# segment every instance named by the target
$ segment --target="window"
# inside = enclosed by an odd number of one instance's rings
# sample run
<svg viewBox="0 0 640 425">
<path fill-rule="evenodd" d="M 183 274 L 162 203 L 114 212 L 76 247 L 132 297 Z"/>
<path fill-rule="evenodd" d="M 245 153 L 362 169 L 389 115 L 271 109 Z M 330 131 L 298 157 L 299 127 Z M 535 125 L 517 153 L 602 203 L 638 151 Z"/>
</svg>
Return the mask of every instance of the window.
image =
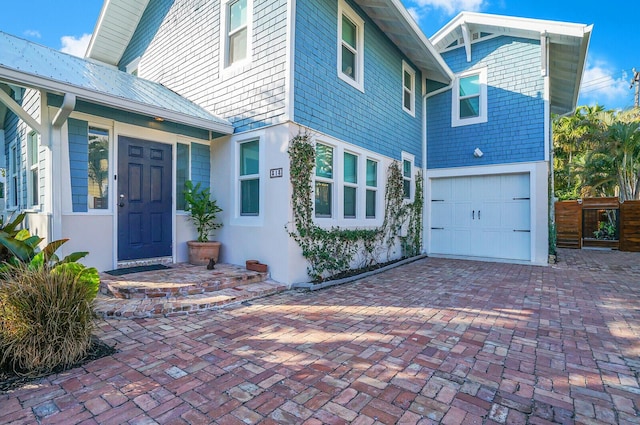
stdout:
<svg viewBox="0 0 640 425">
<path fill-rule="evenodd" d="M 407 63 L 403 61 L 402 73 L 403 83 L 403 110 L 413 116 L 415 116 L 415 72 Z"/>
<path fill-rule="evenodd" d="M 250 30 L 249 26 L 250 16 L 249 12 L 251 5 L 251 0 L 232 0 L 225 3 L 225 17 L 226 22 L 225 26 L 226 30 L 225 37 L 225 67 L 240 63 L 249 57 L 250 45 Z"/>
<path fill-rule="evenodd" d="M 333 147 L 318 143 L 316 146 L 316 168 L 315 191 L 315 216 L 321 218 L 332 217 L 332 205 L 333 173 Z"/>
<path fill-rule="evenodd" d="M 104 129 L 90 126 L 88 132 L 88 196 L 87 203 L 88 209 L 108 209 L 109 205 L 108 200 L 109 164 L 109 131 Z"/>
<path fill-rule="evenodd" d="M 403 184 L 403 189 L 404 199 L 408 200 L 412 199 L 413 194 L 412 193 L 412 184 L 413 176 L 412 178 L 413 162 L 413 158 L 411 158 L 407 155 L 403 154 L 402 166 Z"/>
<path fill-rule="evenodd" d="M 340 0 L 338 12 L 338 76 L 343 80 L 350 84 L 359 90 L 364 91 L 363 79 L 364 75 L 364 21 L 342 0 Z"/>
<path fill-rule="evenodd" d="M 29 204 L 31 206 L 39 206 L 39 148 L 38 135 L 35 131 L 28 134 L 27 141 L 28 180 L 29 184 L 28 188 Z"/>
<path fill-rule="evenodd" d="M 367 158 L 366 165 L 366 218 L 369 219 L 376 218 L 376 210 L 377 180 L 377 170 L 378 162 L 368 159 Z"/>
<path fill-rule="evenodd" d="M 452 126 L 460 126 L 487 122 L 487 71 L 485 67 L 484 69 L 466 72 L 459 75 L 456 80 L 456 85 L 453 91 Z"/>
<path fill-rule="evenodd" d="M 176 210 L 184 210 L 186 205 L 184 194 L 186 180 L 189 180 L 189 157 L 190 145 L 182 143 L 177 143 L 176 156 Z"/>
<path fill-rule="evenodd" d="M 259 140 L 245 142 L 240 144 L 240 213 L 241 216 L 259 216 L 259 204 L 260 180 L 259 175 L 260 171 L 259 164 Z"/>
<path fill-rule="evenodd" d="M 19 193 L 19 153 L 15 140 L 10 147 L 9 170 L 9 191 L 8 206 L 13 207 L 18 207 Z"/>
<path fill-rule="evenodd" d="M 358 179 L 357 181 L 358 169 L 358 157 L 353 154 L 345 152 L 344 155 L 344 184 L 343 191 L 344 201 L 343 205 L 344 209 L 344 218 L 356 218 L 357 204 L 357 187 Z"/>
</svg>

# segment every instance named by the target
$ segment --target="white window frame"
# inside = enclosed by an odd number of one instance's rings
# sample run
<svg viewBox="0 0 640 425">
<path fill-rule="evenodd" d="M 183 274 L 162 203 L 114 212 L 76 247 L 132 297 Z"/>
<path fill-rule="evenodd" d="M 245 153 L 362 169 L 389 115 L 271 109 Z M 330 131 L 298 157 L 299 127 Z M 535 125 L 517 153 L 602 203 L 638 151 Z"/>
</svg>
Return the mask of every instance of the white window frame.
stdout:
<svg viewBox="0 0 640 425">
<path fill-rule="evenodd" d="M 40 136 L 36 131 L 32 131 L 27 134 L 26 145 L 26 149 L 27 155 L 26 159 L 27 183 L 27 204 L 30 208 L 35 209 L 39 208 L 40 204 L 40 166 L 39 159 L 40 141 Z M 33 174 L 35 170 L 36 174 L 35 183 Z M 33 151 L 35 151 L 35 158 L 33 158 Z M 35 143 L 35 147 L 31 145 Z"/>
<path fill-rule="evenodd" d="M 259 189 L 258 196 L 258 214 L 242 214 L 242 182 L 249 180 L 258 180 L 258 186 L 260 189 L 261 177 L 261 170 L 262 166 L 260 158 L 262 151 L 259 137 L 251 139 L 244 140 L 238 143 L 238 153 L 237 157 L 238 161 L 238 202 L 239 200 L 238 209 L 238 214 L 242 217 L 256 217 L 260 215 L 262 211 L 263 202 L 261 202 L 262 198 Z M 242 157 L 242 151 L 241 149 L 242 145 L 253 142 L 257 142 L 258 146 L 258 173 L 243 175 L 241 175 L 241 166 L 240 161 Z"/>
<path fill-rule="evenodd" d="M 401 162 L 400 166 L 403 179 L 403 188 L 404 186 L 404 181 L 409 181 L 410 189 L 410 195 L 408 198 L 403 195 L 405 202 L 413 202 L 415 194 L 415 186 L 414 182 L 415 178 L 414 176 L 415 162 L 415 156 L 403 151 L 401 157 Z M 404 161 L 408 161 L 411 165 L 410 177 L 409 178 L 404 175 Z"/>
<path fill-rule="evenodd" d="M 20 200 L 20 177 L 19 168 L 20 170 L 19 161 L 20 163 L 19 154 L 19 146 L 15 138 L 9 145 L 9 168 L 6 192 L 7 193 L 6 200 L 7 208 L 13 210 L 19 208 Z"/>
<path fill-rule="evenodd" d="M 343 0 L 339 0 L 338 4 L 337 25 L 337 71 L 338 77 L 360 91 L 364 93 L 364 20 Z M 342 72 L 342 48 L 343 44 L 342 37 L 342 19 L 343 15 L 349 19 L 356 27 L 356 31 L 355 62 L 356 69 L 354 74 L 355 80 Z M 352 46 L 347 46 L 348 49 L 353 51 Z"/>
<path fill-rule="evenodd" d="M 364 218 L 367 220 L 374 220 L 378 218 L 379 214 L 379 197 L 380 175 L 381 161 L 370 157 L 365 157 L 364 166 L 365 170 L 364 171 L 364 185 L 365 189 L 364 208 Z M 366 195 L 369 190 L 375 192 L 375 214 L 371 217 L 367 216 L 366 207 Z M 376 163 L 376 186 L 372 186 L 368 185 L 366 175 L 367 177 L 367 161 L 370 161 Z"/>
<path fill-rule="evenodd" d="M 90 132 L 90 128 L 96 128 L 107 132 L 109 152 L 108 155 L 108 160 L 107 185 L 108 183 L 107 192 L 107 200 L 108 198 L 107 208 L 99 209 L 90 207 L 87 195 L 87 212 L 82 214 L 94 214 L 101 215 L 108 214 L 112 211 L 112 207 L 114 199 L 114 191 L 118 189 L 115 181 L 112 185 L 112 176 L 115 175 L 113 158 L 114 152 L 113 132 L 111 126 L 100 123 L 94 123 L 87 120 L 87 129 L 88 131 L 87 136 Z M 87 189 L 89 184 L 89 176 L 87 173 Z M 89 139 L 87 138 L 87 143 L 89 143 Z M 87 161 L 88 163 L 88 156 Z"/>
<path fill-rule="evenodd" d="M 254 9 L 253 4 L 254 0 L 247 0 L 247 21 L 246 25 L 247 33 L 247 54 L 245 58 L 232 63 L 229 62 L 230 59 L 229 54 L 230 50 L 229 47 L 230 32 L 229 34 L 230 5 L 239 0 L 221 0 L 220 5 L 220 43 L 220 65 L 222 70 L 229 70 L 236 69 L 250 63 L 252 59 L 253 47 L 252 43 L 253 27 L 253 15 Z"/>
<path fill-rule="evenodd" d="M 402 74 L 401 78 L 402 88 L 402 93 L 401 102 L 403 110 L 415 118 L 415 112 L 416 74 L 414 69 L 407 63 L 403 60 L 402 63 Z M 411 87 L 407 88 L 405 84 L 405 73 L 409 74 L 411 82 Z M 406 108 L 405 103 L 405 96 L 409 91 L 410 99 L 410 108 Z"/>
<path fill-rule="evenodd" d="M 359 188 L 361 180 L 360 177 L 361 160 L 360 155 L 347 149 L 343 149 L 341 157 L 342 157 L 342 185 L 343 189 L 342 200 L 342 218 L 346 220 L 354 220 L 359 218 L 360 206 L 360 190 Z M 356 159 L 356 176 L 355 174 L 356 182 L 354 183 L 344 181 L 344 176 L 345 164 L 344 159 L 346 154 L 353 155 Z M 345 212 L 344 195 L 344 188 L 346 187 L 354 188 L 356 190 L 355 195 L 355 216 L 346 216 Z"/>
<path fill-rule="evenodd" d="M 316 149 L 316 156 L 317 154 L 317 146 L 320 145 L 326 146 L 332 149 L 332 178 L 323 177 L 317 175 L 317 171 L 315 165 L 314 166 L 313 174 L 314 178 L 313 188 L 314 192 L 312 201 L 313 203 L 313 217 L 318 220 L 335 220 L 336 216 L 336 195 L 340 196 L 341 195 L 336 188 L 336 181 L 342 181 L 342 179 L 336 179 L 337 173 L 343 172 L 342 170 L 342 166 L 338 168 L 336 162 L 336 157 L 341 154 L 336 145 L 323 141 L 325 140 L 316 142 L 314 149 Z M 330 216 L 317 216 L 315 209 L 315 196 L 316 182 L 321 182 L 330 184 L 330 196 L 331 200 L 330 211 Z"/>
<path fill-rule="evenodd" d="M 485 67 L 466 71 L 456 75 L 452 93 L 452 127 L 463 126 L 488 122 L 487 97 L 487 68 Z M 479 100 L 479 116 L 467 118 L 460 118 L 460 79 L 478 74 L 479 78 L 480 87 Z"/>
<path fill-rule="evenodd" d="M 235 196 L 232 218 L 230 224 L 244 226 L 262 226 L 264 218 L 266 206 L 265 197 L 265 158 L 265 135 L 263 131 L 244 135 L 243 137 L 233 141 L 235 144 L 234 151 L 233 166 L 234 180 L 232 185 Z M 248 178 L 256 175 L 244 176 L 240 176 L 240 148 L 243 143 L 251 142 L 258 141 L 259 151 L 258 177 L 259 181 L 259 200 L 258 215 L 241 215 L 241 178 Z"/>
<path fill-rule="evenodd" d="M 139 76 L 140 68 L 141 56 L 138 56 L 126 65 L 125 69 L 126 73 L 137 76 Z"/>
</svg>

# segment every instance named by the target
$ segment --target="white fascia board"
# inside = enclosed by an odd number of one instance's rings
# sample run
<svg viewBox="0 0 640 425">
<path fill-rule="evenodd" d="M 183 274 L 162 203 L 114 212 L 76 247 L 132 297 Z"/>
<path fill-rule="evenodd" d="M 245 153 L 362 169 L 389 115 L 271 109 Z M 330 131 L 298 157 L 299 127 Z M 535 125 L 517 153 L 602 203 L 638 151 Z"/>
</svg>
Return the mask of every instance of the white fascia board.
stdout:
<svg viewBox="0 0 640 425">
<path fill-rule="evenodd" d="M 233 134 L 233 127 L 230 123 L 226 124 L 219 123 L 146 104 L 100 93 L 44 78 L 18 72 L 0 67 L 0 78 L 5 79 L 18 85 L 25 85 L 32 88 L 43 90 L 62 95 L 69 93 L 73 93 L 79 99 L 144 115 L 155 117 L 159 117 L 165 120 L 191 126 L 224 134 Z"/>
<path fill-rule="evenodd" d="M 90 42 L 85 53 L 84 57 L 86 58 L 91 57 L 93 49 L 101 27 L 105 17 L 107 8 L 110 0 L 105 0 L 103 4 L 97 21 L 91 36 Z"/>
<path fill-rule="evenodd" d="M 546 32 L 550 35 L 561 35 L 579 38 L 583 38 L 585 34 L 590 32 L 592 27 L 582 24 L 545 20 L 479 13 L 469 12 L 461 12 L 434 35 L 430 38 L 433 44 L 437 44 L 459 26 L 465 23 L 481 27 L 493 27 L 514 29 L 514 33 L 531 33 L 530 37 L 538 39 L 540 33 Z"/>
<path fill-rule="evenodd" d="M 444 74 L 448 79 L 448 81 L 440 81 L 444 83 L 450 83 L 455 77 L 452 71 L 437 51 L 431 42 L 426 36 L 401 2 L 400 0 L 391 0 L 392 5 L 400 14 L 405 21 L 427 50 L 430 55 L 433 56 L 439 66 Z"/>
</svg>

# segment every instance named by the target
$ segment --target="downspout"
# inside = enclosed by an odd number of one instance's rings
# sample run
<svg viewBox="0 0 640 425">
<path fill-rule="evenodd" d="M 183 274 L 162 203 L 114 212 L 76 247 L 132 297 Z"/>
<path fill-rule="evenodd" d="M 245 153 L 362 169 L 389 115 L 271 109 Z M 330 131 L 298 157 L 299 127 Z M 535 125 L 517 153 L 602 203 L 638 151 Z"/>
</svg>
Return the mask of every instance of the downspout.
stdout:
<svg viewBox="0 0 640 425">
<path fill-rule="evenodd" d="M 50 203 L 52 221 L 49 230 L 50 242 L 61 239 L 62 237 L 62 187 L 68 187 L 62 184 L 60 167 L 61 165 L 62 127 L 66 122 L 71 113 L 74 109 L 76 104 L 76 95 L 69 93 L 65 93 L 61 107 L 52 120 L 50 144 L 51 162 L 49 169 L 49 176 L 52 184 L 50 188 L 51 204 Z"/>
<path fill-rule="evenodd" d="M 427 211 L 427 206 L 430 205 L 428 200 L 430 199 L 430 186 L 428 191 L 427 169 L 427 99 L 433 96 L 446 92 L 452 88 L 455 80 L 455 78 L 451 78 L 451 82 L 446 86 L 429 93 L 426 92 L 426 78 L 425 81 L 425 93 L 422 97 L 422 110 L 423 114 L 422 131 L 422 166 L 423 188 L 423 194 L 424 198 L 423 205 L 423 247 L 422 252 L 423 254 L 427 253 L 427 237 L 430 224 L 429 215 Z"/>
</svg>

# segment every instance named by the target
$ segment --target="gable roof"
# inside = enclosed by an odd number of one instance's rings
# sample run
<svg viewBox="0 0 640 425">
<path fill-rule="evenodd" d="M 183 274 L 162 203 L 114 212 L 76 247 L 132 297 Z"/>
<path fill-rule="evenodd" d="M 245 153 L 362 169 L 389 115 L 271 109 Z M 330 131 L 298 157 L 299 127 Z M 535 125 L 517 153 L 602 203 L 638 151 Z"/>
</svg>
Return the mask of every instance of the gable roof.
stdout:
<svg viewBox="0 0 640 425">
<path fill-rule="evenodd" d="M 422 71 L 431 79 L 444 83 L 449 83 L 453 76 L 449 68 L 399 0 L 354 0 L 400 50 Z M 86 56 L 113 65 L 118 65 L 144 11 L 142 5 L 146 6 L 150 0 L 107 0 L 104 4 L 93 34 Z"/>
<path fill-rule="evenodd" d="M 468 12 L 462 12 L 447 24 L 430 39 L 438 52 L 442 52 L 454 48 L 464 47 L 471 49 L 471 37 L 481 39 L 484 34 L 509 36 L 536 40 L 540 41 L 542 36 L 546 35 L 549 48 L 549 56 L 548 60 L 550 83 L 550 100 L 552 113 L 563 114 L 573 111 L 577 102 L 593 25 L 571 23 Z"/>
<path fill-rule="evenodd" d="M 63 53 L 13 36 L 0 31 L 0 82 L 38 89 L 61 95 L 68 93 L 74 94 L 79 99 L 93 103 L 152 117 L 158 117 L 168 121 L 212 131 L 221 134 L 233 134 L 233 126 L 226 120 L 218 117 L 160 84 L 139 78 L 103 64 L 93 62 Z"/>
</svg>

